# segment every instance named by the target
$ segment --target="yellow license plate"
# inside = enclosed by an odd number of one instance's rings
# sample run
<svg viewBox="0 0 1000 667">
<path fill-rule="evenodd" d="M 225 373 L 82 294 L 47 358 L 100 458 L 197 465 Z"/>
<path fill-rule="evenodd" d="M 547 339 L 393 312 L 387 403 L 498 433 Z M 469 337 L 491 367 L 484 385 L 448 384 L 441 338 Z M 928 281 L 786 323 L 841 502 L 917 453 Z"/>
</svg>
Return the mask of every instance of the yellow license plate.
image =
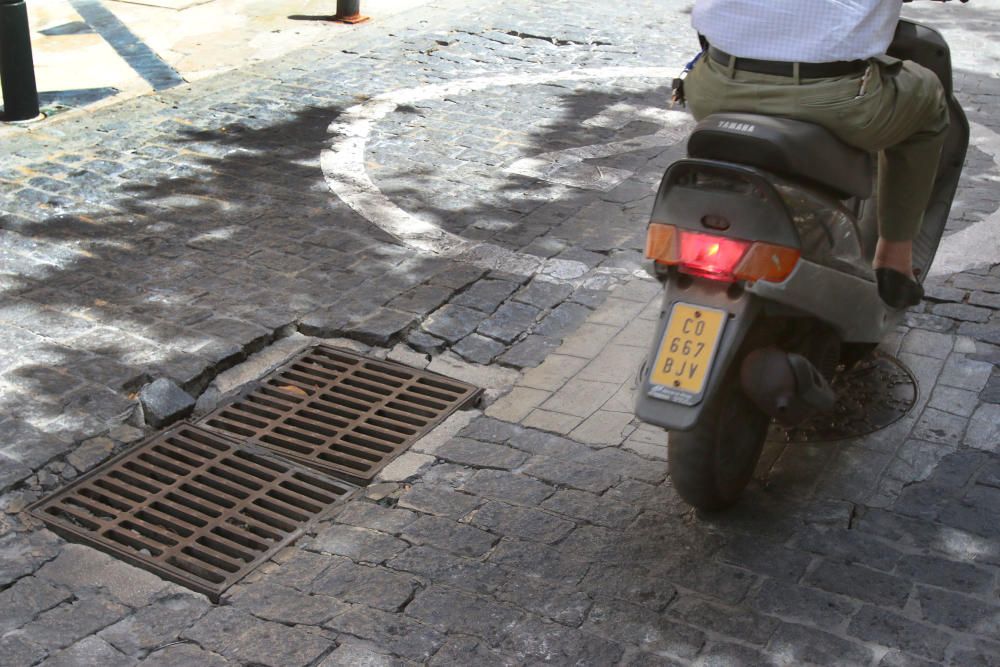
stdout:
<svg viewBox="0 0 1000 667">
<path fill-rule="evenodd" d="M 663 340 L 650 376 L 654 396 L 687 404 L 693 404 L 700 398 L 704 390 L 728 315 L 726 311 L 677 302 L 673 307 Z"/>
</svg>

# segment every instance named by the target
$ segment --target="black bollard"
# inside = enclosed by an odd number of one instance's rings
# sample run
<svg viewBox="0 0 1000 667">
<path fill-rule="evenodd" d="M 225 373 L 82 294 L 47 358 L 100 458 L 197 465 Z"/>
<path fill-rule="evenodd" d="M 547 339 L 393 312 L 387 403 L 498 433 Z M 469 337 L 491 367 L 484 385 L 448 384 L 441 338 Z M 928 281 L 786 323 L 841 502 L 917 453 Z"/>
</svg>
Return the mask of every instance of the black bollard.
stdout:
<svg viewBox="0 0 1000 667">
<path fill-rule="evenodd" d="M 360 23 L 368 20 L 368 17 L 361 16 L 360 11 L 360 0 L 337 0 L 337 13 L 333 20 L 346 23 Z"/>
<path fill-rule="evenodd" d="M 0 0 L 0 85 L 2 89 L 4 104 L 3 121 L 17 121 L 33 119 L 39 115 L 39 104 L 33 62 L 26 5 L 24 0 Z"/>
</svg>

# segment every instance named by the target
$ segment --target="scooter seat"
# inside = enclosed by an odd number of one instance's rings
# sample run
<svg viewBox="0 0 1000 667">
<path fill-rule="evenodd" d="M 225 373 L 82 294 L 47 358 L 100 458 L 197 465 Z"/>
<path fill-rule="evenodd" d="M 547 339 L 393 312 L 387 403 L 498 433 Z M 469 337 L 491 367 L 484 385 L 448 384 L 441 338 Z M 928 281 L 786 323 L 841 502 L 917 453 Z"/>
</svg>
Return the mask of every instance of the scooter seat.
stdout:
<svg viewBox="0 0 1000 667">
<path fill-rule="evenodd" d="M 690 157 L 731 162 L 753 166 L 797 180 L 805 180 L 824 187 L 843 199 L 853 197 L 866 198 L 872 195 L 872 155 L 868 152 L 845 144 L 825 128 L 815 124 L 785 118 L 739 113 L 726 113 L 707 116 L 698 124 L 689 138 L 688 153 Z"/>
</svg>

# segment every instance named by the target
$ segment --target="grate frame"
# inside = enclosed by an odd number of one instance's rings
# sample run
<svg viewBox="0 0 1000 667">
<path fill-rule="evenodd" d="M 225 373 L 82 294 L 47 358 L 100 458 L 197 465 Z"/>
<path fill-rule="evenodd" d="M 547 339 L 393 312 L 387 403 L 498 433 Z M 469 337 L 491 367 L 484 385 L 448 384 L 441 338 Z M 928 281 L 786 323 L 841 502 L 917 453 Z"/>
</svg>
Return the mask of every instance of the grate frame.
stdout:
<svg viewBox="0 0 1000 667">
<path fill-rule="evenodd" d="M 185 422 L 146 439 L 30 507 L 30 513 L 68 541 L 83 543 L 202 594 L 217 604 L 224 592 L 359 493 L 358 487 L 278 457 L 264 450 Z"/>
<path fill-rule="evenodd" d="M 483 391 L 470 384 L 434 373 L 323 344 L 308 349 L 246 390 L 243 394 L 200 419 L 197 423 L 207 429 L 250 442 L 274 453 L 359 485 L 370 483 L 378 472 L 453 413 L 478 401 Z"/>
</svg>

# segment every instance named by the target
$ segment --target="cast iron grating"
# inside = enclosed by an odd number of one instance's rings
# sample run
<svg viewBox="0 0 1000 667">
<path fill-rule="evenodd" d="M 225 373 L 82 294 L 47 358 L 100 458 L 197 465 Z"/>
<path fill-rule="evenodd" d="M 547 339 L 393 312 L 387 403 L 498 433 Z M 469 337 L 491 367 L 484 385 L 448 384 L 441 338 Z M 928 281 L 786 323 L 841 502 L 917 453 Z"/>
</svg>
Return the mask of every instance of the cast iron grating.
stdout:
<svg viewBox="0 0 1000 667">
<path fill-rule="evenodd" d="M 367 483 L 385 466 L 453 412 L 477 399 L 481 390 L 469 384 L 393 362 L 374 359 L 336 348 L 321 345 L 310 349 L 262 381 L 246 395 L 206 416 L 199 423 L 208 428 L 257 444 L 281 455 L 354 482 Z"/>
<path fill-rule="evenodd" d="M 216 601 L 224 590 L 300 536 L 312 522 L 349 497 L 356 487 L 270 455 L 256 447 L 248 446 L 186 423 L 168 430 L 127 451 L 31 508 L 32 514 L 71 541 L 82 542 L 204 594 Z"/>
</svg>

